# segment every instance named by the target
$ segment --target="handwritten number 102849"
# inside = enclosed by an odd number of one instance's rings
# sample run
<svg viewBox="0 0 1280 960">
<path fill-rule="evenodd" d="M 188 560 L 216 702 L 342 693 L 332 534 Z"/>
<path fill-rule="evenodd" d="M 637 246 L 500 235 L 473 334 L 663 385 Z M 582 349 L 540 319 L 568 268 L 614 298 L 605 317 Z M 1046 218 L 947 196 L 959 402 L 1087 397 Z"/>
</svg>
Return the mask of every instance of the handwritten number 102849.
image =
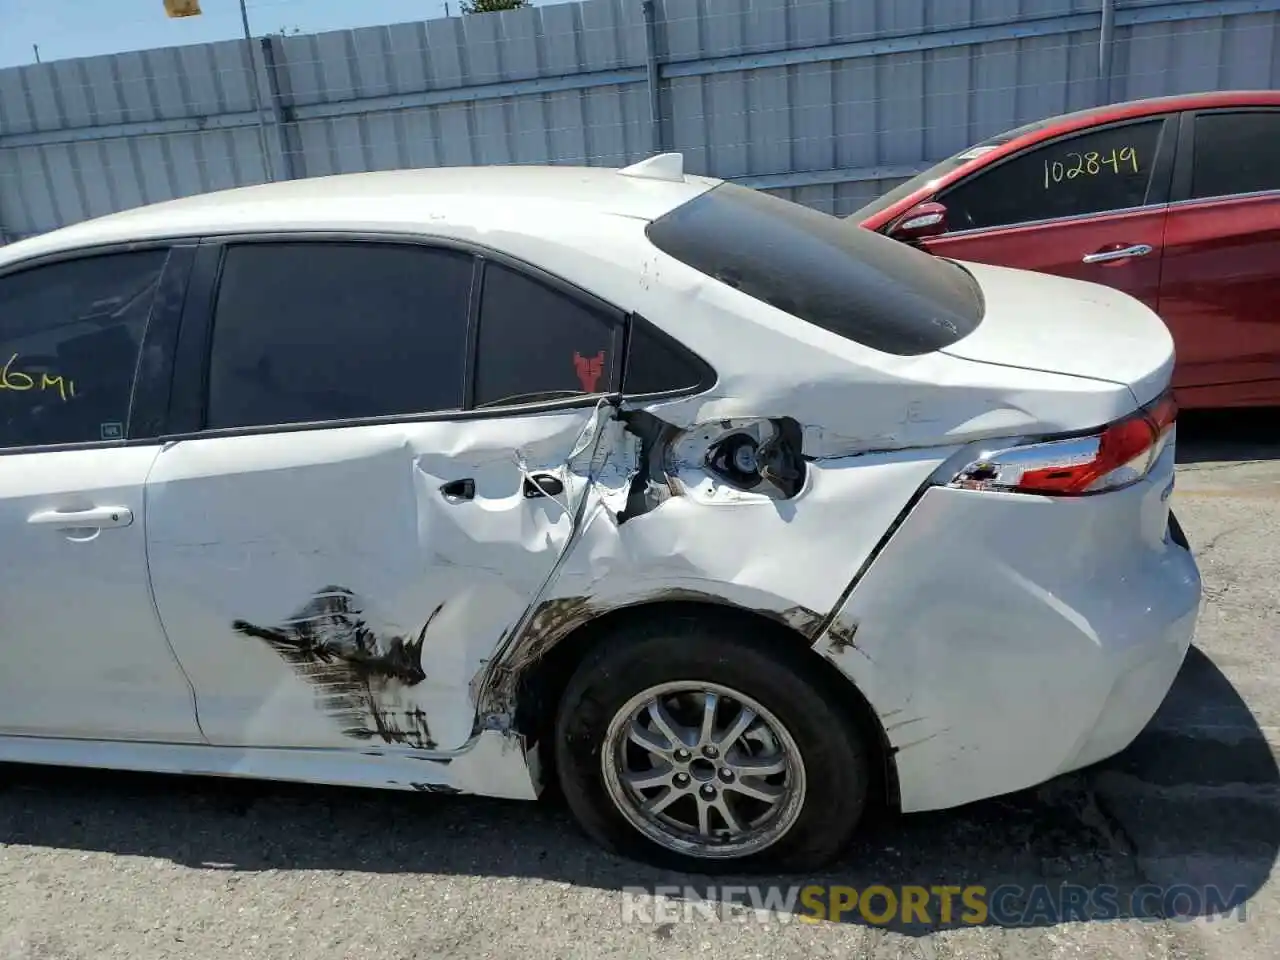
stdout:
<svg viewBox="0 0 1280 960">
<path fill-rule="evenodd" d="M 1095 176 L 1109 169 L 1117 175 L 1128 167 L 1135 173 L 1139 172 L 1139 164 L 1135 149 L 1131 146 L 1112 150 L 1108 156 L 1095 151 L 1083 153 L 1067 153 L 1067 162 L 1046 160 L 1044 164 L 1044 189 L 1049 189 L 1051 185 L 1074 179 L 1080 175 Z"/>
</svg>

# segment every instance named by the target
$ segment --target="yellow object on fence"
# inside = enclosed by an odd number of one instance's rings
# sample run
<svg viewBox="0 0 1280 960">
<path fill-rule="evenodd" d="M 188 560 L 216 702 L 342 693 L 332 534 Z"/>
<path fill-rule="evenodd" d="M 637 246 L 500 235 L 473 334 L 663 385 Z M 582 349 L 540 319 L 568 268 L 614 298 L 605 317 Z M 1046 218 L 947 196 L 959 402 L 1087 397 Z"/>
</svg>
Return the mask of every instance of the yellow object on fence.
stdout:
<svg viewBox="0 0 1280 960">
<path fill-rule="evenodd" d="M 177 18 L 201 15 L 200 0 L 164 0 L 164 6 L 167 17 Z"/>
</svg>

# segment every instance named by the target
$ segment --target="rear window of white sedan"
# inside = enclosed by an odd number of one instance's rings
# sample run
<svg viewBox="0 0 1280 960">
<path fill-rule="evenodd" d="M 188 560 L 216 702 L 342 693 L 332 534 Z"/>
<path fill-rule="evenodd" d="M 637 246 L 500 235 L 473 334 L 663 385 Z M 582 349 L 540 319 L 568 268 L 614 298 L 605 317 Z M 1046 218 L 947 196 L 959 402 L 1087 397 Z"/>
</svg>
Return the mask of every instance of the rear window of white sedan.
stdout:
<svg viewBox="0 0 1280 960">
<path fill-rule="evenodd" d="M 664 252 L 738 290 L 826 330 L 883 353 L 912 357 L 942 349 L 972 332 L 980 324 L 984 311 L 980 288 L 965 270 L 953 263 L 803 205 L 733 184 L 721 184 L 654 221 L 647 230 L 650 241 Z"/>
</svg>

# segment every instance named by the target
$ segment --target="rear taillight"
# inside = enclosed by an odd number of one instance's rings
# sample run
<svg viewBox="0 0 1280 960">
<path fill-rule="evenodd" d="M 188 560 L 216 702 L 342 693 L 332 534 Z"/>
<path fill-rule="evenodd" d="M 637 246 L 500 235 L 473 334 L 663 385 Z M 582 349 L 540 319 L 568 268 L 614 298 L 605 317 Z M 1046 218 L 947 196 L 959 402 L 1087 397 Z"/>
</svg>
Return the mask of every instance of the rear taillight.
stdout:
<svg viewBox="0 0 1280 960">
<path fill-rule="evenodd" d="M 1132 415 L 1114 423 L 1094 435 L 1022 445 L 995 451 L 969 464 L 954 477 L 949 485 L 965 489 L 990 490 L 1058 496 L 1078 496 L 1113 490 L 1133 483 L 1143 478 L 1160 456 L 1171 435 L 1177 413 L 1176 403 L 1170 392 Z"/>
</svg>

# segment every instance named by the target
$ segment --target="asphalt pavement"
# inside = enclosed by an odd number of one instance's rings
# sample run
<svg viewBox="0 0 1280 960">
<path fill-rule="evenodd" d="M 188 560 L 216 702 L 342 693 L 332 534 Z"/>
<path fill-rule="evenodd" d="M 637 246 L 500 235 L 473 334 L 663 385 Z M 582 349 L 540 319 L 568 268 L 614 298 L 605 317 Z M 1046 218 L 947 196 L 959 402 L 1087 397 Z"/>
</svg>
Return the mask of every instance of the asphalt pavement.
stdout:
<svg viewBox="0 0 1280 960">
<path fill-rule="evenodd" d="M 1131 748 L 1109 762 L 1026 792 L 952 811 L 876 822 L 839 866 L 818 877 L 722 878 L 719 884 L 778 884 L 773 897 L 812 883 L 862 891 L 871 885 L 980 887 L 1005 891 L 1004 908 L 975 923 L 933 915 L 872 923 L 856 909 L 840 921 L 804 922 L 800 905 L 765 915 L 726 901 L 757 905 L 768 892 L 707 890 L 707 878 L 672 875 L 607 856 L 580 836 L 560 805 L 19 767 L 0 770 L 0 958 L 349 958 L 480 957 L 919 958 L 1098 958 L 1272 960 L 1280 935 L 1280 886 L 1274 880 L 1280 843 L 1280 655 L 1280 417 L 1269 413 L 1182 418 L 1179 441 L 1181 467 L 1173 503 L 1202 566 L 1206 595 L 1195 645 L 1164 708 Z M 1075 912 L 1068 891 L 1082 891 L 1105 908 Z M 682 888 L 656 901 L 626 891 Z"/>
</svg>

